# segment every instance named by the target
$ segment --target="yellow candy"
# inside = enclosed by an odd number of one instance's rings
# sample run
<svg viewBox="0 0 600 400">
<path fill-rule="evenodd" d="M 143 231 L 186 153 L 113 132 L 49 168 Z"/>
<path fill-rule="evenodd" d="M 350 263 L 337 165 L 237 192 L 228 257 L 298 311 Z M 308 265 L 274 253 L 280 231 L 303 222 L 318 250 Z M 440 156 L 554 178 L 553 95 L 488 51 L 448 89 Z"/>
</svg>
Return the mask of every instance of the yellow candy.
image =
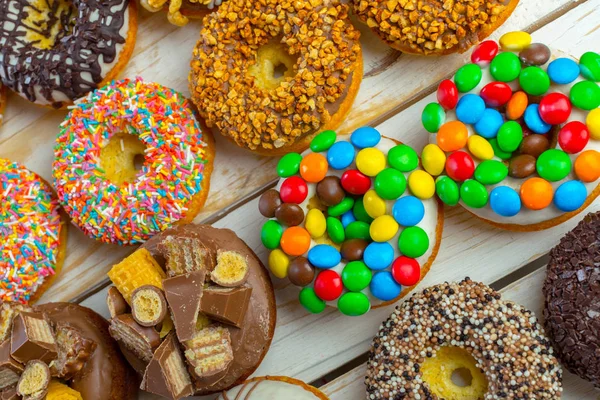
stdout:
<svg viewBox="0 0 600 400">
<path fill-rule="evenodd" d="M 499 40 L 502 50 L 507 51 L 520 51 L 530 46 L 532 39 L 531 35 L 529 33 L 521 31 L 516 31 L 512 32 L 509 32 L 503 35 Z"/>
<path fill-rule="evenodd" d="M 587 116 L 586 120 L 586 124 L 589 130 L 591 138 L 596 140 L 600 140 L 600 108 L 597 108 L 590 111 Z"/>
<path fill-rule="evenodd" d="M 286 278 L 288 273 L 288 269 L 290 262 L 289 258 L 283 251 L 279 249 L 275 249 L 270 253 L 268 262 L 270 270 L 275 276 L 281 279 Z"/>
<path fill-rule="evenodd" d="M 439 146 L 435 144 L 429 144 L 424 147 L 422 152 L 421 157 L 422 164 L 425 170 L 432 175 L 436 176 L 441 174 L 444 170 L 445 165 L 446 161 L 446 156 Z"/>
<path fill-rule="evenodd" d="M 322 212 L 318 209 L 310 209 L 307 214 L 305 224 L 305 228 L 309 233 L 314 240 L 321 237 L 325 234 L 326 228 L 326 219 Z"/>
<path fill-rule="evenodd" d="M 385 201 L 378 196 L 375 190 L 371 189 L 365 193 L 363 198 L 363 202 L 365 210 L 370 217 L 376 218 L 385 214 L 386 212 L 386 205 Z"/>
<path fill-rule="evenodd" d="M 398 232 L 399 226 L 393 217 L 389 215 L 383 215 L 378 217 L 371 223 L 370 228 L 370 234 L 372 239 L 376 242 L 386 242 L 392 239 L 396 234 Z"/>
<path fill-rule="evenodd" d="M 408 180 L 408 184 L 409 188 L 413 195 L 421 199 L 429 199 L 434 195 L 435 191 L 435 185 L 434 180 L 432 176 L 426 172 L 421 170 L 414 170 L 409 176 Z"/>
<path fill-rule="evenodd" d="M 365 175 L 370 176 L 375 176 L 385 168 L 386 164 L 386 158 L 384 154 L 379 150 L 374 148 L 366 148 L 359 151 L 356 157 L 356 163 L 357 169 Z"/>
<path fill-rule="evenodd" d="M 494 155 L 494 151 L 490 143 L 484 138 L 478 135 L 471 135 L 468 140 L 468 150 L 476 157 L 481 160 L 488 160 L 492 159 Z"/>
</svg>

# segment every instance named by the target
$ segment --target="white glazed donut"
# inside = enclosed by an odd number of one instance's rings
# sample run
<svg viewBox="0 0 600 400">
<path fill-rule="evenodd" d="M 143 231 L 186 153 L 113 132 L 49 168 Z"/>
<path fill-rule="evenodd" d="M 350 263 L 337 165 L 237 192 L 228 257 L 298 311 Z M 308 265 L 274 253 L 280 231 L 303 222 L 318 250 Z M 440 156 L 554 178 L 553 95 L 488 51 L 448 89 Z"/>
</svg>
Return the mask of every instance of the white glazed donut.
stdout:
<svg viewBox="0 0 600 400">
<path fill-rule="evenodd" d="M 263 377 L 257 377 L 249 380 L 221 394 L 216 400 L 258 400 L 273 399 L 306 400 L 330 400 L 327 396 L 317 389 L 299 380 L 293 378 L 282 376 L 267 376 Z"/>
</svg>

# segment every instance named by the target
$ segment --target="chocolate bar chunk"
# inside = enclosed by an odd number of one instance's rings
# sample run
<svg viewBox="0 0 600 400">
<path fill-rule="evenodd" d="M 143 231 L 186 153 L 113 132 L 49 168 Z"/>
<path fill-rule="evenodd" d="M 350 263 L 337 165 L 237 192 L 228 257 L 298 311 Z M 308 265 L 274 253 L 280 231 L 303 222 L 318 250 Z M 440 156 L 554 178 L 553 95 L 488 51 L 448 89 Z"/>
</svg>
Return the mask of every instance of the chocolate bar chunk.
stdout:
<svg viewBox="0 0 600 400">
<path fill-rule="evenodd" d="M 37 360 L 33 360 L 28 362 L 19 380 L 16 388 L 17 390 L 17 394 L 21 396 L 23 400 L 41 400 L 45 398 L 51 378 L 51 374 L 48 365 L 41 361 Z"/>
<path fill-rule="evenodd" d="M 31 360 L 40 360 L 48 364 L 57 357 L 57 347 L 53 331 L 50 325 L 42 313 L 34 312 L 22 312 L 14 318 L 11 337 L 11 353 L 12 357 L 23 364 Z"/>
<path fill-rule="evenodd" d="M 217 254 L 217 264 L 215 268 L 211 273 L 210 277 L 213 282 L 221 286 L 228 287 L 236 287 L 245 283 L 247 279 L 249 271 L 249 265 L 246 257 L 239 253 L 234 251 L 223 251 L 219 250 Z"/>
<path fill-rule="evenodd" d="M 177 336 L 181 342 L 191 339 L 196 331 L 196 324 L 198 316 L 205 278 L 205 270 L 187 273 L 163 280 L 162 283 L 168 304 L 170 308 Z"/>
<path fill-rule="evenodd" d="M 136 289 L 132 294 L 131 301 L 132 313 L 133 319 L 142 326 L 148 327 L 155 326 L 162 322 L 167 313 L 167 304 L 162 290 L 152 285 L 145 285 Z"/>
<path fill-rule="evenodd" d="M 217 324 L 213 324 L 198 331 L 192 339 L 184 343 L 185 349 L 185 356 L 189 363 L 193 366 L 195 375 L 199 378 L 203 378 L 208 376 L 212 376 L 227 369 L 233 358 L 230 334 L 228 329 Z"/>
<path fill-rule="evenodd" d="M 5 389 L 1 389 L 0 396 L 0 400 L 20 400 L 20 396 L 18 394 L 16 390 L 16 385 L 13 386 Z"/>
<path fill-rule="evenodd" d="M 111 336 L 131 351 L 144 362 L 149 362 L 152 358 L 154 350 L 160 345 L 160 338 L 158 333 L 153 327 L 143 327 L 134 320 L 131 314 L 123 314 L 111 319 L 109 329 Z"/>
<path fill-rule="evenodd" d="M 194 238 L 185 238 L 187 237 L 176 238 L 169 236 L 158 245 L 158 249 L 165 257 L 167 261 L 166 264 L 167 273 L 171 277 L 197 271 L 206 271 L 207 251 L 199 240 Z"/>
<path fill-rule="evenodd" d="M 169 334 L 160 346 L 155 352 L 153 357 L 146 369 L 140 389 L 174 400 L 193 395 L 194 389 L 176 338 L 174 334 Z"/>
<path fill-rule="evenodd" d="M 127 313 L 129 309 L 129 306 L 123 296 L 115 286 L 111 286 L 108 290 L 107 297 L 107 305 L 111 318 L 113 318 L 119 315 Z"/>
<path fill-rule="evenodd" d="M 23 311 L 32 311 L 30 307 L 19 303 L 11 302 L 3 302 L 0 306 L 0 342 L 2 342 L 9 338 L 11 333 L 12 325 L 14 318 L 18 314 Z"/>
<path fill-rule="evenodd" d="M 10 352 L 10 340 L 5 340 L 0 346 L 0 391 L 15 385 L 18 381 L 21 374 L 23 370 L 23 366 L 11 357 Z"/>
<path fill-rule="evenodd" d="M 57 359 L 50 364 L 50 368 L 52 375 L 67 380 L 71 379 L 81 371 L 98 345 L 93 341 L 83 337 L 80 331 L 67 325 L 62 324 L 57 327 L 55 336 L 58 348 L 58 354 Z"/>
<path fill-rule="evenodd" d="M 221 322 L 235 326 L 239 328 L 243 322 L 251 296 L 252 288 L 248 286 L 243 286 L 235 288 L 226 288 L 215 286 L 211 286 L 204 289 L 201 301 L 200 311 L 210 318 Z"/>
</svg>

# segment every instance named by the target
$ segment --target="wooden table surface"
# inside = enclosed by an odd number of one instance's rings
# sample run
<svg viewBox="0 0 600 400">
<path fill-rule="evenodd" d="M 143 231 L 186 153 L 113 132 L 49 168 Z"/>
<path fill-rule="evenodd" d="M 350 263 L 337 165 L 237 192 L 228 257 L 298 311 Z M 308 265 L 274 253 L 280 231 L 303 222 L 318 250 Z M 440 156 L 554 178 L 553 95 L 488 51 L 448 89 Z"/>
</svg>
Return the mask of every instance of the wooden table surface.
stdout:
<svg viewBox="0 0 600 400">
<path fill-rule="evenodd" d="M 289 375 L 320 386 L 334 400 L 364 399 L 364 356 L 380 323 L 394 307 L 375 310 L 360 318 L 345 317 L 332 308 L 318 315 L 308 315 L 297 301 L 297 290 L 285 281 L 273 278 L 276 291 L 278 313 L 276 333 L 270 350 L 255 375 Z M 541 285 L 545 275 L 543 257 L 568 230 L 572 229 L 585 213 L 555 228 L 535 233 L 508 232 L 494 228 L 474 218 L 460 208 L 447 208 L 443 239 L 438 257 L 420 287 L 469 277 L 490 284 L 502 291 L 505 298 L 524 304 L 541 316 Z M 439 58 L 430 58 L 407 55 L 390 49 L 361 24 L 357 23 L 363 34 L 361 39 L 364 55 L 364 79 L 349 117 L 337 131 L 345 134 L 362 125 L 376 126 L 383 135 L 399 139 L 419 150 L 426 144 L 427 136 L 420 123 L 421 108 L 433 99 L 438 82 L 449 76 L 468 59 L 470 52 Z M 256 210 L 259 194 L 275 183 L 277 159 L 260 157 L 239 149 L 218 136 L 215 165 L 208 202 L 196 221 L 234 229 L 265 262 L 268 254 L 260 243 L 259 232 L 264 219 Z M 576 58 L 589 49 L 598 51 L 600 40 L 600 0 L 522 0 L 506 23 L 491 36 L 496 40 L 507 31 L 522 30 L 530 32 L 535 42 L 543 42 Z M 197 40 L 200 22 L 196 21 L 182 28 L 169 25 L 164 14 L 151 14 L 141 10 L 138 38 L 133 57 L 122 76 L 140 76 L 188 94 L 187 77 L 192 48 Z M 107 316 L 108 312 L 104 303 L 107 283 L 106 273 L 111 266 L 135 249 L 96 243 L 71 226 L 69 233 L 67 259 L 62 273 L 40 301 L 77 301 Z M 66 112 L 36 107 L 10 93 L 4 123 L 0 130 L 0 157 L 18 160 L 50 181 L 54 141 Z M 563 381 L 565 399 L 600 399 L 600 392 L 584 381 L 567 373 Z M 588 207 L 588 212 L 600 210 L 600 199 Z"/>
</svg>

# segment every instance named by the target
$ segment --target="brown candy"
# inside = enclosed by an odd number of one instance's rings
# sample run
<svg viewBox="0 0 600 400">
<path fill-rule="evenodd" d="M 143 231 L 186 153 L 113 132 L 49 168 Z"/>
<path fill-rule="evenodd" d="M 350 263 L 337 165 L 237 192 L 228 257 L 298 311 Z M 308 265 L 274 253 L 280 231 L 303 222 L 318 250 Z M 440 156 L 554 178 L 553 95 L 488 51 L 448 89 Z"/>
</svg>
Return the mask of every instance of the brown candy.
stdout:
<svg viewBox="0 0 600 400">
<path fill-rule="evenodd" d="M 301 207 L 296 204 L 288 203 L 284 203 L 275 210 L 275 216 L 279 222 L 285 225 L 290 226 L 296 226 L 301 224 L 304 220 L 304 213 Z"/>
<path fill-rule="evenodd" d="M 276 209 L 282 204 L 282 202 L 278 191 L 274 189 L 270 189 L 263 193 L 259 200 L 259 210 L 262 215 L 268 218 L 274 218 Z"/>
<path fill-rule="evenodd" d="M 313 281 L 315 274 L 315 269 L 310 263 L 307 258 L 301 256 L 292 260 L 288 268 L 288 278 L 292 284 L 303 287 L 309 285 Z"/>
<path fill-rule="evenodd" d="M 19 303 L 11 302 L 2 302 L 0 305 L 0 343 L 9 338 L 11 331 L 13 321 L 15 317 L 19 312 L 24 311 L 31 311 L 31 308 L 25 305 Z"/>
<path fill-rule="evenodd" d="M 162 290 L 152 285 L 144 285 L 133 291 L 131 298 L 131 302 L 132 316 L 136 322 L 142 326 L 147 327 L 155 326 L 163 321 L 167 313 L 167 304 Z"/>
<path fill-rule="evenodd" d="M 144 362 L 149 362 L 152 358 L 154 350 L 160 345 L 160 338 L 158 333 L 154 328 L 148 327 L 143 327 L 134 320 L 131 314 L 122 314 L 110 320 L 109 332 L 113 338 L 122 344 Z"/>
<path fill-rule="evenodd" d="M 95 350 L 97 346 L 95 342 L 84 337 L 80 331 L 66 324 L 62 323 L 56 328 L 56 339 L 58 351 L 58 355 L 56 360 L 52 362 L 50 368 L 52 375 L 68 380 L 77 375 L 83 368 Z"/>
<path fill-rule="evenodd" d="M 537 134 L 532 134 L 524 137 L 520 148 L 520 153 L 530 155 L 536 158 L 545 151 L 549 149 L 550 145 L 549 141 L 546 136 Z"/>
<path fill-rule="evenodd" d="M 194 238 L 176 238 L 172 236 L 168 236 L 159 244 L 158 249 L 166 258 L 166 269 L 169 276 L 174 276 L 196 271 L 206 270 L 210 263 L 208 253 L 199 240 Z"/>
<path fill-rule="evenodd" d="M 192 338 L 196 330 L 196 324 L 200 308 L 200 304 L 206 275 L 204 271 L 197 271 L 162 280 L 163 286 L 165 293 L 166 299 L 170 308 L 175 330 L 180 341 L 188 340 Z"/>
<path fill-rule="evenodd" d="M 536 160 L 533 156 L 526 154 L 521 154 L 511 159 L 509 163 L 509 176 L 516 178 L 524 178 L 529 176 L 533 174 L 536 170 Z"/>
<path fill-rule="evenodd" d="M 10 340 L 5 340 L 0 346 L 0 390 L 10 387 L 14 385 L 18 382 L 20 376 L 23 370 L 23 366 L 11 357 L 10 352 Z"/>
<path fill-rule="evenodd" d="M 245 283 L 248 277 L 249 267 L 247 257 L 235 251 L 225 251 L 219 250 L 217 253 L 217 264 L 215 268 L 211 273 L 210 277 L 213 282 L 221 286 L 228 287 L 235 287 L 240 286 Z"/>
<path fill-rule="evenodd" d="M 233 359 L 233 353 L 230 334 L 228 329 L 217 324 L 213 324 L 198 331 L 192 339 L 184 343 L 186 349 L 185 356 L 188 361 L 193 367 L 194 374 L 199 378 L 212 376 L 226 370 Z"/>
<path fill-rule="evenodd" d="M 348 261 L 352 261 L 361 260 L 363 256 L 365 249 L 369 243 L 363 239 L 351 239 L 347 240 L 342 244 L 340 252 L 341 252 L 342 258 Z"/>
<path fill-rule="evenodd" d="M 235 288 L 226 288 L 215 286 L 210 286 L 204 289 L 199 310 L 208 318 L 240 328 L 242 326 L 250 300 L 252 288 L 248 286 L 243 286 Z"/>
<path fill-rule="evenodd" d="M 22 312 L 14 318 L 11 334 L 11 356 L 23 364 L 35 359 L 49 363 L 57 357 L 57 347 L 53 331 L 50 325 L 42 313 L 34 312 Z"/>
<path fill-rule="evenodd" d="M 115 286 L 111 286 L 108 290 L 107 297 L 107 307 L 109 311 L 111 318 L 113 318 L 119 315 L 127 313 L 129 309 L 129 306 L 123 296 Z"/>
<path fill-rule="evenodd" d="M 340 203 L 344 198 L 346 194 L 342 186 L 339 178 L 335 176 L 328 176 L 318 183 L 316 188 L 317 194 L 322 203 L 326 206 L 334 206 Z"/>
<path fill-rule="evenodd" d="M 49 368 L 47 364 L 39 360 L 33 360 L 28 362 L 19 380 L 16 388 L 18 393 L 22 398 L 24 400 L 40 400 L 44 399 L 47 392 L 47 389 L 51 379 L 51 376 Z"/>
<path fill-rule="evenodd" d="M 519 53 L 519 57 L 522 63 L 526 66 L 539 66 L 544 64 L 550 59 L 551 53 L 550 49 L 545 44 L 539 43 L 533 43 L 527 48 L 523 50 Z"/>
</svg>

